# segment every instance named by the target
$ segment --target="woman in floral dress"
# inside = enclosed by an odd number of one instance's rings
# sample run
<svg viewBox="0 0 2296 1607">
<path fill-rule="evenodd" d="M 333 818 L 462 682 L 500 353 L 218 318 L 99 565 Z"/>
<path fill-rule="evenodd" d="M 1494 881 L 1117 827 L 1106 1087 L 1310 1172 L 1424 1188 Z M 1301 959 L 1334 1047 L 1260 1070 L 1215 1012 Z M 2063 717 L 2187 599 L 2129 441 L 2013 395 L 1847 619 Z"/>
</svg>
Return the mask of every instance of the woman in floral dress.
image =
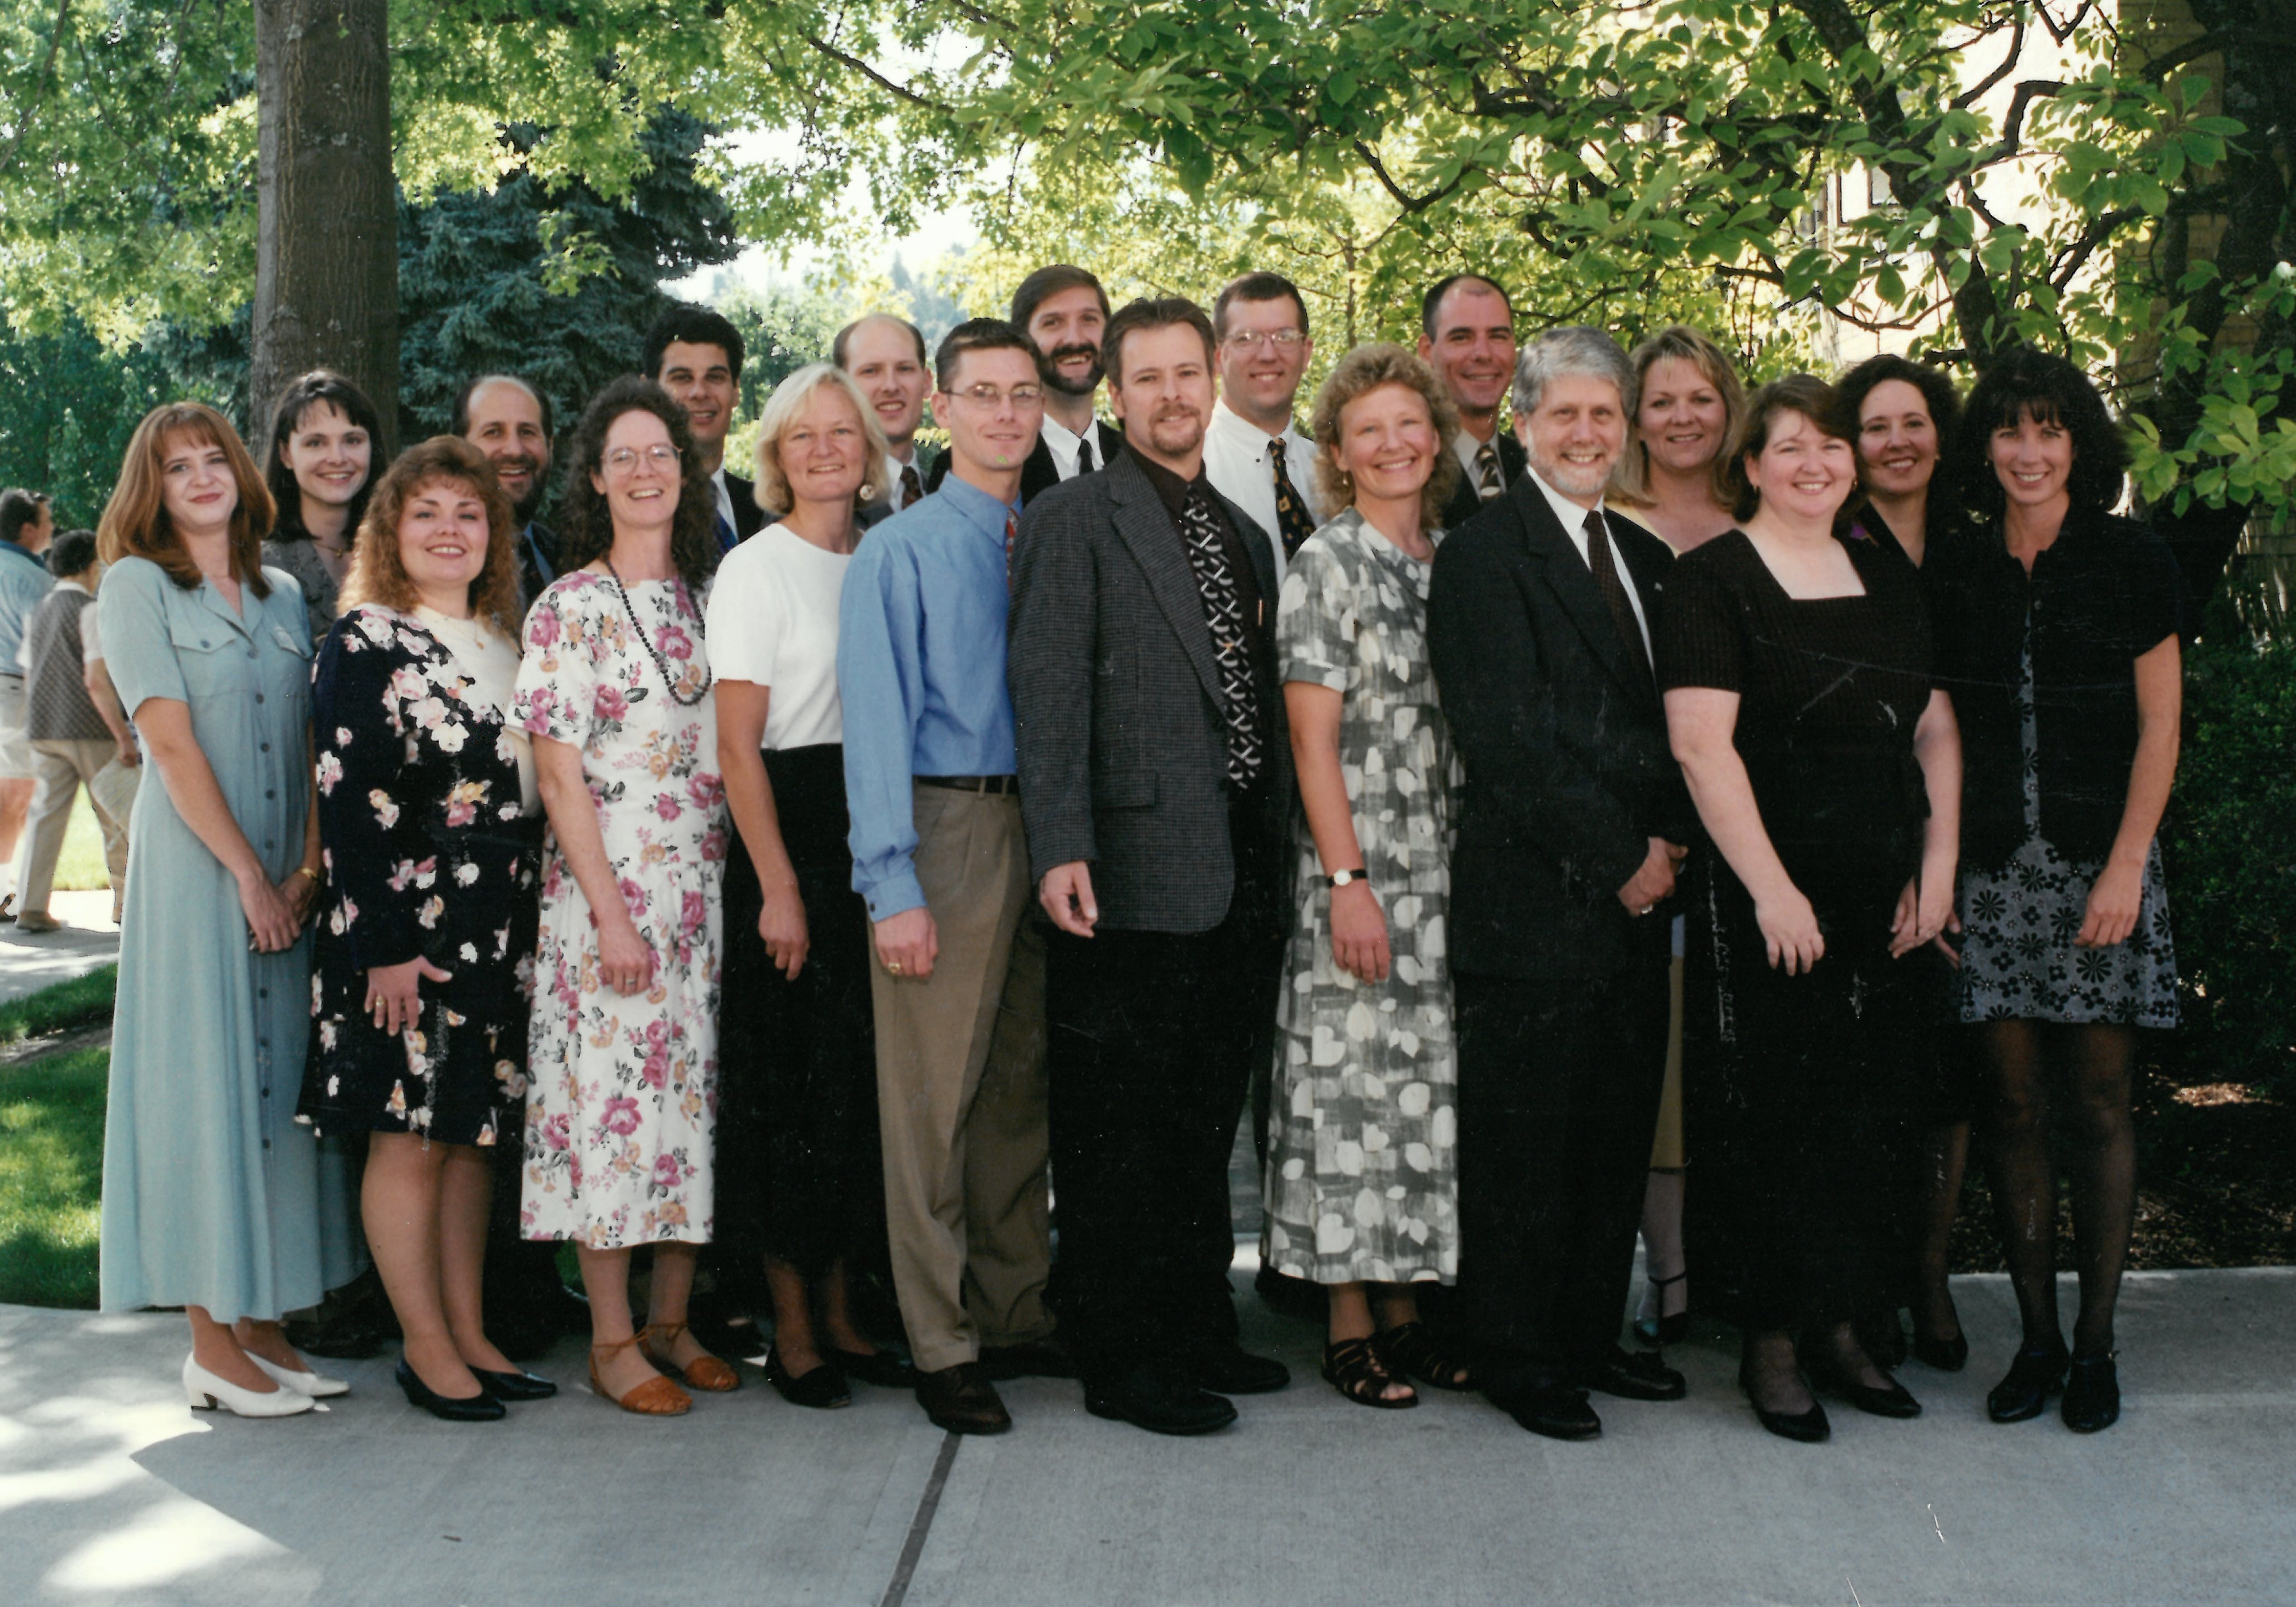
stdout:
<svg viewBox="0 0 2296 1607">
<path fill-rule="evenodd" d="M 1447 1389 L 1465 1387 L 1466 1371 L 1419 1323 L 1412 1284 L 1453 1282 L 1457 1264 L 1454 1029 L 1447 950 L 1448 808 L 1455 764 L 1425 644 L 1425 600 L 1455 459 L 1444 447 L 1457 420 L 1428 366 L 1398 346 L 1373 345 L 1343 357 L 1317 398 L 1313 426 L 1327 504 L 1348 504 L 1293 556 L 1282 594 L 1277 636 L 1304 820 L 1299 831 L 1298 913 L 1282 995 L 1267 1177 L 1264 1265 L 1328 1288 L 1329 1329 L 1323 1375 L 1351 1401 L 1385 1408 L 1415 1405 L 1408 1376 Z"/>
<path fill-rule="evenodd" d="M 323 1134 L 369 1134 L 361 1197 L 367 1238 L 406 1343 L 398 1379 L 410 1402 L 455 1422 L 501 1418 L 504 1401 L 542 1398 L 556 1386 L 518 1370 L 486 1336 L 480 1308 L 496 1144 L 513 1139 L 525 1089 L 524 1051 L 531 986 L 537 831 L 528 826 L 530 758 L 506 721 L 519 661 L 513 632 L 518 582 L 509 506 L 484 455 L 457 438 L 439 437 L 409 450 L 384 475 L 357 537 L 339 619 L 319 653 L 313 706 L 322 843 L 331 886 L 317 939 L 314 1041 L 298 1115 Z"/>
<path fill-rule="evenodd" d="M 573 1241 L 593 1311 L 591 1375 L 596 1391 L 634 1413 L 676 1415 L 692 1399 L 657 1366 L 704 1390 L 733 1390 L 739 1378 L 686 1330 L 686 1307 L 700 1246 L 711 1238 L 721 878 L 728 840 L 702 622 L 702 590 L 716 563 L 714 487 L 697 459 L 683 410 L 658 385 L 632 378 L 610 384 L 592 403 L 573 439 L 561 540 L 565 572 L 529 612 L 515 717 L 531 738 L 550 830 L 545 840 L 521 1211 L 527 1237 Z M 634 1330 L 627 1288 L 630 1251 L 642 1244 L 654 1247 L 648 1325 Z"/>
</svg>

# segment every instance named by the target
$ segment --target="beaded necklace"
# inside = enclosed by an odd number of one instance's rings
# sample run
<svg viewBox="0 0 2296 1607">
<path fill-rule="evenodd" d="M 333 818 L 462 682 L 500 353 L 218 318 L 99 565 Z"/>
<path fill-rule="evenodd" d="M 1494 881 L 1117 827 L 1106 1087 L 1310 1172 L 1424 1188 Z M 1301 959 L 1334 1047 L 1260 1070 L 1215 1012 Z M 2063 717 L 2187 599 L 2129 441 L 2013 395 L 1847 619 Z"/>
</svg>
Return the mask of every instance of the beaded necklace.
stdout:
<svg viewBox="0 0 2296 1607">
<path fill-rule="evenodd" d="M 714 671 L 706 669 L 703 683 L 690 699 L 679 693 L 677 681 L 638 618 L 610 557 L 603 560 L 611 579 L 635 633 L 656 666 L 674 702 L 683 708 L 693 708 L 708 694 L 714 681 Z M 692 620 L 696 635 L 707 642 L 703 624 L 697 611 L 693 610 L 682 576 L 674 581 L 681 611 Z"/>
</svg>

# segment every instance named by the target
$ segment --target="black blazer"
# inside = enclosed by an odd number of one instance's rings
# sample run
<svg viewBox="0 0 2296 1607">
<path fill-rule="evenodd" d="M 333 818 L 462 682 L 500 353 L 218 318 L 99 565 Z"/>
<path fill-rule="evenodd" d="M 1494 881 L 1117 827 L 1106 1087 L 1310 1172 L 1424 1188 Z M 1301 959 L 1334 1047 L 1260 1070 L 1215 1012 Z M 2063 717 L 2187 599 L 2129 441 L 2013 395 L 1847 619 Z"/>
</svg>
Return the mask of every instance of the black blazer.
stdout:
<svg viewBox="0 0 2296 1607">
<path fill-rule="evenodd" d="M 1631 916 L 1615 896 L 1645 859 L 1651 836 L 1689 845 L 1696 824 L 1650 668 L 1622 642 L 1592 575 L 1536 483 L 1522 478 L 1438 547 L 1429 603 L 1430 651 L 1445 712 L 1465 770 L 1451 876 L 1451 962 L 1461 972 L 1548 981 L 1610 976 L 1636 963 L 1663 959 L 1669 947 L 1665 915 Z M 1647 620 L 1656 622 L 1673 553 L 1660 538 L 1613 511 L 1606 516 Z"/>
<path fill-rule="evenodd" d="M 521 614 L 562 572 L 559 561 L 559 541 L 556 533 L 537 521 L 529 522 L 515 542 L 519 560 Z M 543 565 L 549 570 L 545 577 Z"/>
<path fill-rule="evenodd" d="M 734 506 L 736 541 L 746 539 L 769 522 L 767 516 L 757 504 L 754 483 L 727 471 L 725 474 L 726 485 Z"/>
<path fill-rule="evenodd" d="M 1072 478 L 1025 505 L 1014 553 L 1007 674 L 1015 717 L 1021 808 L 1035 880 L 1070 862 L 1089 861 L 1101 922 L 1108 928 L 1186 934 L 1208 931 L 1226 917 L 1234 890 L 1226 729 L 1218 668 L 1193 570 L 1168 510 L 1141 467 L 1120 451 L 1106 471 Z M 1288 827 L 1293 791 L 1289 736 L 1271 649 L 1276 591 L 1272 547 L 1262 530 L 1232 502 L 1221 498 L 1266 598 L 1260 696 L 1268 783 L 1260 789 L 1275 841 Z"/>
<path fill-rule="evenodd" d="M 1482 502 L 1470 476 L 1463 473 L 1444 512 L 1443 528 L 1447 531 L 1457 530 L 1469 522 L 1488 505 Z M 1527 453 L 1511 430 L 1501 428 L 1492 438 L 1497 451 L 1503 480 L 1510 488 L 1521 480 L 1527 470 Z"/>
<path fill-rule="evenodd" d="M 1062 483 L 1051 448 L 1039 433 L 1029 457 L 1024 462 L 1020 486 L 1021 500 L 1024 510 L 1040 496 Z M 1095 418 L 1095 473 L 1120 457 L 1124 437 L 1121 428 Z M 923 484 L 928 493 L 938 489 L 948 469 L 951 455 L 945 451 L 928 472 Z"/>
</svg>

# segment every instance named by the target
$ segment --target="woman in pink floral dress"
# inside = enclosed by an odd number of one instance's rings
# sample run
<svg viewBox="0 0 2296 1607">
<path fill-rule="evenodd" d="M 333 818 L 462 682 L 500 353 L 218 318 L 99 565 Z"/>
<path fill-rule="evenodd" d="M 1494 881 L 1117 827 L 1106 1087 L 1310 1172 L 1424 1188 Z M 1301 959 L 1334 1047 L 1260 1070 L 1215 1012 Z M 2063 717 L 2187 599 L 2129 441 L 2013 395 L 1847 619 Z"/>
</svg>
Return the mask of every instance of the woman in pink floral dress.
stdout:
<svg viewBox="0 0 2296 1607">
<path fill-rule="evenodd" d="M 561 540 L 564 573 L 529 612 L 515 712 L 532 742 L 550 831 L 545 848 L 521 1211 L 526 1237 L 574 1242 L 593 1312 L 593 1388 L 627 1410 L 654 1415 L 685 1412 L 692 1399 L 665 1372 L 704 1390 L 736 1388 L 737 1375 L 686 1331 L 686 1306 L 699 1247 L 711 1237 L 719 958 L 719 893 L 727 836 L 702 621 L 701 592 L 716 560 L 714 488 L 699 465 L 683 412 L 660 387 L 634 378 L 611 383 L 591 404 L 573 440 Z M 627 1290 L 630 1252 L 654 1248 L 647 1325 L 634 1329 Z"/>
</svg>

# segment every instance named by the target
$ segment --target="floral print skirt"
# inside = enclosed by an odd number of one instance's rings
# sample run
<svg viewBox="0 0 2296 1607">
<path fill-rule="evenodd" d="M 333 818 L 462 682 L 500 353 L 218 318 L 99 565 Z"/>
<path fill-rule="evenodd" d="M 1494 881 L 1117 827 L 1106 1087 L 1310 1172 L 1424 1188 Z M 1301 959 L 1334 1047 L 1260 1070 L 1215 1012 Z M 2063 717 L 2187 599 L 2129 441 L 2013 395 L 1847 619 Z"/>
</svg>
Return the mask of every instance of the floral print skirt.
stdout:
<svg viewBox="0 0 2296 1607">
<path fill-rule="evenodd" d="M 1966 1022 L 2017 1018 L 2066 1023 L 2120 1023 L 2165 1029 L 2177 1025 L 2177 972 L 2159 843 L 2147 855 L 2138 919 L 2128 939 L 2112 948 L 2077 947 L 2073 941 L 2082 923 L 2091 887 L 2103 868 L 2101 863 L 2069 862 L 2038 834 L 2030 834 L 2006 866 L 1993 872 L 1964 871 L 1960 888 L 1960 913 L 1964 924 L 1961 1017 Z"/>
</svg>

